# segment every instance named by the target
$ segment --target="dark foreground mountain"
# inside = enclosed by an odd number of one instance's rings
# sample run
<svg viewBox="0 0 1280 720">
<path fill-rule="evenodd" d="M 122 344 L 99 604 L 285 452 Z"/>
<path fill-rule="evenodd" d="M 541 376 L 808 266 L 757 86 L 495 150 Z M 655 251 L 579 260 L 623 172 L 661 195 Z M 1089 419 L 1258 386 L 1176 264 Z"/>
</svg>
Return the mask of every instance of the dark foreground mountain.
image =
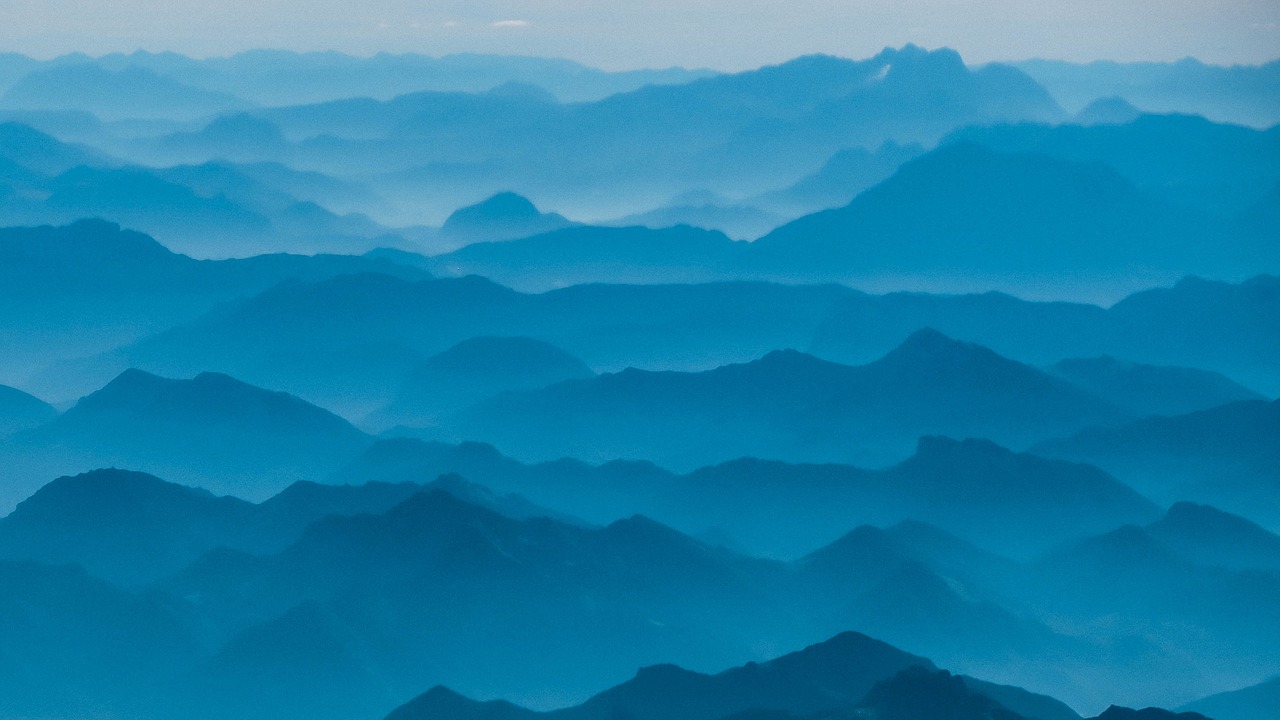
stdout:
<svg viewBox="0 0 1280 720">
<path fill-rule="evenodd" d="M 19 718 L 38 716 L 84 717 L 105 712 L 126 712 L 158 687 L 173 680 L 204 648 L 183 603 L 162 595 L 127 593 L 74 567 L 51 567 L 28 562 L 0 561 L 0 629 L 7 650 L 0 656 L 0 676 L 4 677 L 5 692 L 0 695 L 0 717 Z"/>
<path fill-rule="evenodd" d="M 1071 570 L 1056 559 L 1045 581 L 1027 567 L 992 555 L 918 522 L 883 530 L 863 527 L 796 564 L 754 560 L 702 543 L 640 516 L 593 528 L 515 498 L 501 498 L 453 477 L 432 483 L 329 487 L 304 482 L 259 505 L 217 497 L 133 473 L 107 471 L 56 481 L 0 523 L 2 557 L 79 565 L 142 589 L 136 596 L 171 608 L 172 630 L 126 641 L 125 653 L 191 635 L 164 675 L 125 678 L 82 695 L 131 719 L 145 712 L 191 717 L 282 717 L 344 718 L 378 712 L 434 681 L 476 696 L 502 696 L 543 706 L 571 702 L 641 666 L 670 660 L 695 669 L 722 666 L 856 626 L 899 644 L 917 647 L 956 669 L 997 673 L 1002 682 L 1030 682 L 1078 702 L 1098 703 L 1109 694 L 1165 695 L 1189 682 L 1204 684 L 1204 668 L 1177 660 L 1206 639 L 1241 656 L 1217 658 L 1225 674 L 1275 659 L 1259 642 L 1237 634 L 1266 603 L 1268 589 L 1255 578 L 1244 594 L 1241 577 L 1180 561 L 1186 572 L 1130 557 L 1122 567 L 1102 566 L 1074 549 Z M 1143 597 L 1158 598 L 1163 587 L 1191 600 L 1160 605 L 1162 623 L 1191 629 L 1183 636 L 1158 623 L 1146 627 L 1153 640 L 1097 629 L 1064 637 L 1036 619 L 1041 607 L 1088 628 L 1101 608 L 1117 612 L 1111 583 L 1095 580 L 1061 589 L 1060 578 L 1115 574 L 1150 584 Z M 969 685 L 1027 717 L 1065 717 L 1030 713 L 1005 696 Z M 35 685 L 46 681 L 53 667 L 36 663 L 22 668 Z"/>
<path fill-rule="evenodd" d="M 891 353 L 870 364 L 851 368 L 793 351 L 774 352 L 758 360 L 699 373 L 648 372 L 633 370 L 555 385 L 539 391 L 503 395 L 461 415 L 456 423 L 441 430 L 444 440 L 485 440 L 522 459 L 547 460 L 568 456 L 593 461 L 643 457 L 668 467 L 686 469 L 742 456 L 809 462 L 853 462 L 865 465 L 883 465 L 907 457 L 919 436 L 931 434 L 986 438 L 1017 447 L 1054 434 L 1054 429 L 1118 423 L 1127 416 L 1094 395 L 976 345 L 954 341 L 933 330 L 916 332 Z"/>
<path fill-rule="evenodd" d="M 504 702 L 475 702 L 439 686 L 388 714 L 387 720 L 608 720 L 623 717 L 635 720 L 726 720 L 730 718 L 766 718 L 775 719 L 870 717 L 882 720 L 1075 720 L 1080 717 L 1060 702 L 1012 687 L 991 684 L 937 670 L 930 660 L 909 654 L 858 633 L 846 632 L 822 643 L 763 663 L 752 663 L 713 675 L 692 672 L 670 664 L 643 668 L 631 680 L 596 695 L 580 705 L 550 712 L 533 712 Z"/>
<path fill-rule="evenodd" d="M 1173 712 L 1158 708 L 1135 709 L 1116 706 L 1111 706 L 1094 720 L 1210 720 L 1203 715 L 1193 712 Z"/>
</svg>

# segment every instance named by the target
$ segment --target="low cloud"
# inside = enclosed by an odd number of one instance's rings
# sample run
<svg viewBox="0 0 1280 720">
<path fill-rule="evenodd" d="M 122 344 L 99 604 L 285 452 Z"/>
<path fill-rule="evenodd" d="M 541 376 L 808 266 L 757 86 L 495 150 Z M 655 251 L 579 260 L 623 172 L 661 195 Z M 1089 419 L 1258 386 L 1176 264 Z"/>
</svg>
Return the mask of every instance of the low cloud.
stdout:
<svg viewBox="0 0 1280 720">
<path fill-rule="evenodd" d="M 530 25 L 529 21 L 525 20 L 511 19 L 513 20 L 502 20 L 491 23 L 491 26 L 497 28 L 522 28 Z"/>
</svg>

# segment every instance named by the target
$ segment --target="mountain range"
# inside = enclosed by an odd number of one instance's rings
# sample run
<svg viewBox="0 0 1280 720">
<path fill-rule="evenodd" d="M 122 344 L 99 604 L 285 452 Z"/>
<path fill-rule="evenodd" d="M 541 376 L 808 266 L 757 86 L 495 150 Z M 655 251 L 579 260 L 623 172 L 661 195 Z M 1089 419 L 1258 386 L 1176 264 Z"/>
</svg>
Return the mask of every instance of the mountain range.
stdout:
<svg viewBox="0 0 1280 720">
<path fill-rule="evenodd" d="M 337 416 L 284 393 L 266 391 L 217 373 L 203 373 L 190 380 L 173 380 L 130 369 L 48 423 L 13 435 L 2 450 L 11 464 L 7 471 L 6 496 L 30 492 L 29 480 L 42 474 L 54 476 L 104 467 L 135 468 L 216 490 L 258 499 L 274 493 L 296 480 L 313 478 L 358 455 L 369 442 L 368 437 Z"/>
<path fill-rule="evenodd" d="M 1280 401 L 1246 400 L 1183 415 L 1147 418 L 1116 428 L 1092 428 L 1063 439 L 1045 442 L 1036 448 L 1038 453 L 1088 462 L 1104 468 L 1156 499 L 1197 497 L 1229 510 L 1241 513 L 1274 528 L 1280 520 L 1276 494 L 1280 464 L 1275 440 L 1280 434 Z"/>
<path fill-rule="evenodd" d="M 852 711 L 854 707 L 873 708 L 877 718 L 947 717 L 962 720 L 1034 718 L 1038 720 L 1072 720 L 1080 717 L 1053 699 L 940 671 L 930 661 L 850 631 L 799 651 L 764 662 L 737 667 L 712 675 L 693 672 L 669 664 L 642 668 L 633 679 L 600 693 L 577 706 L 546 713 L 533 712 L 502 702 L 475 703 L 443 687 L 436 687 L 388 715 L 386 720 L 415 720 L 433 718 L 444 720 L 535 720 L 591 720 L 624 717 L 639 720 L 722 720 L 726 718 L 795 718 L 828 715 L 832 710 Z M 1024 714 L 1016 714 L 1001 703 L 1017 708 Z"/>
<path fill-rule="evenodd" d="M 103 383 L 114 372 L 96 375 L 86 384 L 67 381 L 76 374 L 64 367 L 53 377 L 32 381 L 32 377 L 51 363 L 102 353 L 146 335 L 192 319 L 236 298 L 253 294 L 289 279 L 316 280 L 359 271 L 377 271 L 408 278 L 425 278 L 424 271 L 374 258 L 328 255 L 266 255 L 243 260 L 207 262 L 171 252 L 149 237 L 103 221 L 83 221 L 61 227 L 11 228 L 0 231 L 0 318 L 7 340 L 2 364 L 6 376 L 22 378 L 38 392 L 48 388 L 51 399 L 67 400 Z"/>
<path fill-rule="evenodd" d="M 471 694 L 502 691 L 524 701 L 568 705 L 567 688 L 583 693 L 638 665 L 673 659 L 696 668 L 721 666 L 753 648 L 795 646 L 806 634 L 825 636 L 851 625 L 920 648 L 956 667 L 995 674 L 1000 681 L 1055 687 L 1075 702 L 1096 703 L 1112 693 L 1167 697 L 1171 687 L 1224 687 L 1153 642 L 1190 648 L 1188 635 L 1153 624 L 1150 639 L 1090 631 L 1076 637 L 1062 636 L 1035 619 L 1040 612 L 1068 613 L 1087 624 L 1096 603 L 1159 603 L 1156 618 L 1176 618 L 1240 656 L 1218 659 L 1225 674 L 1274 660 L 1263 639 L 1239 635 L 1266 606 L 1273 571 L 1197 564 L 1183 555 L 1212 563 L 1242 535 L 1264 551 L 1276 536 L 1207 508 L 1173 508 L 1163 520 L 1139 505 L 1130 519 L 1147 525 L 1098 536 L 1026 564 L 1001 558 L 920 523 L 857 530 L 791 564 L 755 560 L 706 544 L 639 516 L 592 526 L 519 497 L 500 497 L 455 478 L 347 487 L 300 483 L 257 505 L 175 485 L 138 473 L 103 471 L 54 481 L 0 522 L 0 556 L 12 563 L 75 563 L 139 591 L 170 609 L 154 617 L 172 626 L 129 641 L 129 651 L 147 652 L 149 642 L 171 643 L 171 667 L 160 677 L 130 676 L 86 694 L 133 714 L 148 707 L 209 717 L 246 712 L 245 697 L 265 716 L 302 708 L 315 717 L 365 715 L 428 676 Z M 971 477 L 991 476 L 993 460 L 1047 477 L 1043 462 L 953 442 L 929 453 L 948 476 L 975 454 L 989 458 Z M 1151 562 L 1140 555 L 1093 552 L 1092 547 L 1139 531 L 1177 561 Z M 928 482 L 923 457 L 883 479 L 887 485 Z M 1061 589 L 1066 577 L 1103 576 L 1126 572 L 1127 582 Z M 1063 662 L 1100 642 L 1129 644 L 1095 660 Z M 1208 533 L 1185 533 L 1187 511 L 1219 517 Z M 475 642 L 490 635 L 506 637 L 501 655 L 475 653 Z M 1186 581 L 1202 588 L 1173 602 L 1159 600 L 1162 588 L 1184 587 Z M 955 518 L 999 508 L 998 500 L 972 500 Z M 106 584 L 81 591 L 86 601 L 115 603 Z M 35 662 L 25 670 L 37 685 L 51 666 Z M 1101 527 L 1125 520 L 1104 518 L 1094 510 L 1085 521 Z M 1127 671 L 1138 660 L 1165 679 Z M 1061 500 L 1050 500 L 1042 512 L 1061 514 Z M 564 476 L 563 468 L 546 468 L 549 477 Z M 974 490 L 954 487 L 957 498 Z"/>
<path fill-rule="evenodd" d="M 978 346 L 959 342 L 931 330 L 921 330 L 879 360 L 864 366 L 848 367 L 792 351 L 776 352 L 754 361 L 698 373 L 629 371 L 562 383 L 530 392 L 504 394 L 469 410 L 435 436 L 449 440 L 484 440 L 526 460 L 551 460 L 564 455 L 597 462 L 615 459 L 649 459 L 667 467 L 686 469 L 752 454 L 771 459 L 882 465 L 904 458 L 922 434 L 980 437 L 1018 446 L 1092 425 L 1120 424 L 1127 416 L 1096 396 Z"/>
<path fill-rule="evenodd" d="M 1197 63 L 967 63 L 956 51 L 904 45 L 861 60 L 814 54 L 732 73 L 680 68 L 610 72 L 562 60 L 516 56 L 251 52 L 201 59 L 169 52 L 0 59 L 0 719 L 415 720 L 1253 720 L 1280 718 L 1280 245 L 1280 116 L 1274 63 L 1226 68 Z"/>
<path fill-rule="evenodd" d="M 1270 90 L 1280 77 L 1280 62 L 1225 67 L 1208 65 L 1191 57 L 1174 62 L 1146 62 L 1126 63 L 1107 61 L 1076 63 L 1039 59 L 1014 64 L 1040 83 L 1067 108 L 1078 108 L 1097 98 L 1120 96 L 1144 109 L 1159 112 L 1186 112 L 1204 115 L 1216 120 L 1268 128 L 1280 121 L 1280 108 Z"/>
</svg>

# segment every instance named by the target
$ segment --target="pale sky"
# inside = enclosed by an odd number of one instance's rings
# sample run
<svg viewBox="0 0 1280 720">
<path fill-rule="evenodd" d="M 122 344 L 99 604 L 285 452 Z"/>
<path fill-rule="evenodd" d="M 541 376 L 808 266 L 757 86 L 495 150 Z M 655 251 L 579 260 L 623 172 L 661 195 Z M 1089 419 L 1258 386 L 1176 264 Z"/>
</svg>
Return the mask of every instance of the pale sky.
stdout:
<svg viewBox="0 0 1280 720">
<path fill-rule="evenodd" d="M 971 63 L 1044 57 L 1071 60 L 1171 60 L 1191 56 L 1213 64 L 1255 64 L 1280 57 L 1280 0 L 971 0 L 684 0 L 615 0 L 607 3 L 583 0 L 117 0 L 0 0 L 0 51 L 16 51 L 43 58 L 77 50 L 98 55 L 111 51 L 171 50 L 194 56 L 222 55 L 258 47 L 304 50 L 336 50 L 363 55 L 381 51 L 426 53 L 485 52 L 563 57 L 610 69 L 681 65 L 729 70 L 753 67 L 815 52 L 865 58 L 882 48 L 911 42 L 928 47 L 953 47 Z"/>
</svg>

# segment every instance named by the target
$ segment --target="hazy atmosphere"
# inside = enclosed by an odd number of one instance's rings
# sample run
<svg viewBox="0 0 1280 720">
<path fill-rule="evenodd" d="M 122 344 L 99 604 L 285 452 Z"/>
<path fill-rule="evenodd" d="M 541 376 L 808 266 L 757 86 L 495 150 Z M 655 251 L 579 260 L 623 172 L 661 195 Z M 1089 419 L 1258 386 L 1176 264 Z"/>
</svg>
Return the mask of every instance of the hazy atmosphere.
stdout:
<svg viewBox="0 0 1280 720">
<path fill-rule="evenodd" d="M 333 0 L 221 0 L 214 2 L 187 0 L 8 0 L 0 6 L 0 42 L 9 50 L 44 57 L 71 52 L 174 51 L 196 56 L 222 55 L 262 47 L 302 50 L 335 50 L 364 55 L 380 52 L 417 52 L 435 55 L 462 52 L 500 53 L 563 57 L 609 69 L 678 66 L 738 70 L 818 52 L 858 58 L 903 43 L 957 48 L 971 63 L 1042 58 L 1070 60 L 1164 61 L 1192 57 L 1214 64 L 1254 64 L 1275 58 L 1280 47 L 1280 4 L 1269 0 L 1087 0 L 1065 3 L 1018 0 L 904 0 L 893 2 L 858 0 L 711 0 L 695 2 L 656 0 L 622 3 L 563 0 L 448 2 L 378 0 L 356 3 Z"/>
<path fill-rule="evenodd" d="M 0 720 L 1278 720 L 1280 704 L 1280 10 L 1276 2 L 639 2 L 0 1 Z"/>
</svg>

